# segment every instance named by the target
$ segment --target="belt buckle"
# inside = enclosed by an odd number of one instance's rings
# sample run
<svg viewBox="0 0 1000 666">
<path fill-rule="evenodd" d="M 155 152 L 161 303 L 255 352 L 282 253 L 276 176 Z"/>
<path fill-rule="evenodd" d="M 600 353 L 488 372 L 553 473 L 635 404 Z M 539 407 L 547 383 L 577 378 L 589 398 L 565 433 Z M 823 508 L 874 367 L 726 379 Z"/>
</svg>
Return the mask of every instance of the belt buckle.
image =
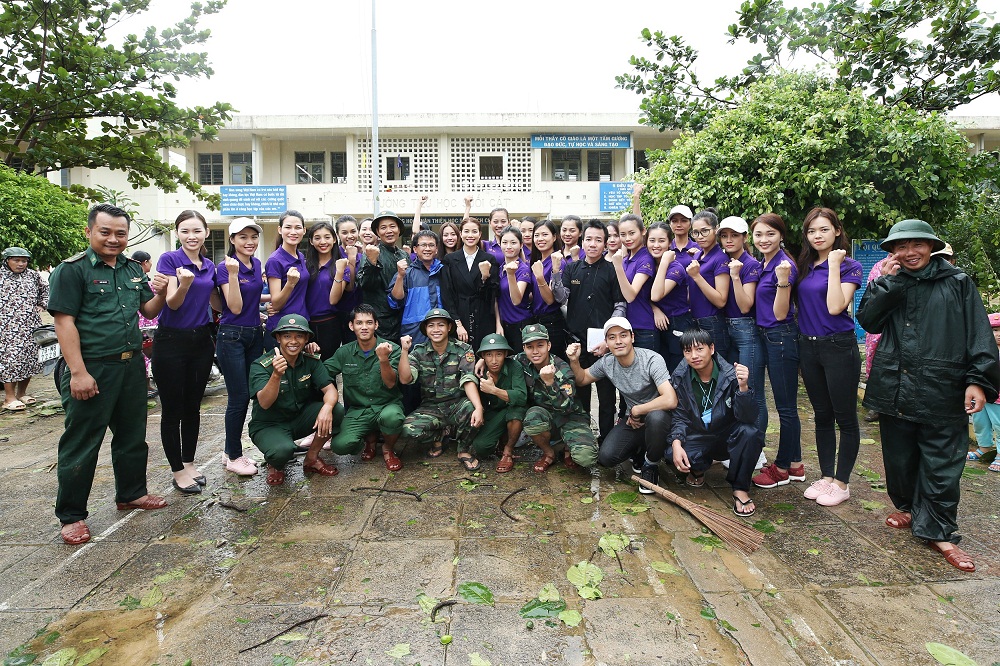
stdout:
<svg viewBox="0 0 1000 666">
<path fill-rule="evenodd" d="M 130 360 L 133 356 L 134 352 L 132 351 L 126 351 L 121 354 L 121 356 L 120 360 Z"/>
</svg>

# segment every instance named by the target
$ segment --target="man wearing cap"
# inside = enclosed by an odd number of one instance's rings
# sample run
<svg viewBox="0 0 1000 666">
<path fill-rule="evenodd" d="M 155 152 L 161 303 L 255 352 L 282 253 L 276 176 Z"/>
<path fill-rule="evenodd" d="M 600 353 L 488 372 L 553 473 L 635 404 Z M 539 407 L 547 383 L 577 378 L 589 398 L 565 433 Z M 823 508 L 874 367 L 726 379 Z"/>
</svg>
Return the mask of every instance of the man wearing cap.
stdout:
<svg viewBox="0 0 1000 666">
<path fill-rule="evenodd" d="M 455 322 L 447 310 L 435 308 L 428 311 L 421 324 L 421 331 L 429 340 L 411 348 L 412 340 L 409 336 L 402 336 L 398 378 L 404 385 L 419 381 L 422 397 L 420 406 L 408 415 L 403 424 L 403 437 L 408 441 L 431 445 L 427 455 L 435 459 L 443 453 L 442 439 L 446 428 L 450 429 L 452 437 L 458 444 L 458 459 L 469 472 L 479 470 L 479 461 L 470 450 L 475 433 L 483 424 L 483 409 L 474 372 L 475 357 L 471 347 L 451 337 L 455 329 Z"/>
<path fill-rule="evenodd" d="M 155 272 L 148 278 L 139 263 L 123 257 L 129 236 L 130 216 L 123 210 L 105 203 L 90 208 L 87 226 L 88 249 L 62 262 L 51 274 L 48 310 L 54 316 L 55 328 L 68 371 L 62 375 L 60 391 L 65 414 L 65 430 L 58 444 L 58 492 L 54 511 L 62 524 L 62 540 L 73 545 L 85 543 L 91 536 L 85 521 L 88 515 L 87 506 L 102 441 L 109 426 L 114 434 L 111 443 L 118 510 L 163 508 L 167 505 L 163 498 L 147 493 L 146 476 L 148 449 L 146 442 L 146 379 L 137 312 L 149 318 L 157 316 L 165 303 L 167 278 Z"/>
<path fill-rule="evenodd" d="M 355 455 L 361 451 L 361 442 L 364 441 L 366 459 L 373 458 L 376 436 L 380 434 L 383 438 L 382 454 L 388 471 L 399 471 L 403 465 L 393 449 L 401 433 L 404 414 L 397 373 L 400 359 L 400 346 L 377 337 L 378 322 L 373 307 L 360 303 L 351 314 L 349 326 L 357 339 L 340 347 L 325 363 L 331 379 L 335 381 L 337 375 L 342 374 L 345 402 L 348 406 L 339 432 L 331 441 L 331 448 L 337 455 Z"/>
<path fill-rule="evenodd" d="M 357 285 L 362 289 L 362 301 L 374 307 L 380 326 L 380 333 L 384 339 L 395 342 L 399 341 L 402 310 L 392 308 L 390 304 L 390 284 L 398 270 L 400 261 L 408 261 L 408 255 L 395 245 L 402 232 L 403 226 L 402 220 L 392 211 L 384 211 L 373 220 L 372 228 L 379 238 L 378 245 L 367 244 L 364 249 L 364 256 L 357 273 Z"/>
<path fill-rule="evenodd" d="M 581 243 L 584 251 L 583 261 L 573 261 L 561 272 L 553 271 L 551 288 L 557 302 L 566 305 L 566 322 L 568 331 L 580 341 L 586 342 L 588 329 L 599 329 L 613 316 L 624 316 L 627 304 L 621 292 L 614 266 L 611 262 L 604 260 L 607 235 L 607 228 L 598 220 L 591 220 L 584 227 Z M 617 396 L 611 382 L 605 378 L 597 381 L 599 442 L 603 442 L 614 425 Z M 607 350 L 607 344 L 601 344 L 595 349 L 582 349 L 579 355 L 579 363 L 584 368 L 590 368 Z M 589 414 L 591 404 L 591 385 L 577 383 L 577 399 Z"/>
<path fill-rule="evenodd" d="M 274 486 L 283 484 L 286 477 L 285 466 L 293 457 L 297 449 L 294 440 L 316 432 L 303 461 L 304 473 L 334 476 L 339 472 L 336 467 L 325 463 L 319 457 L 319 451 L 337 430 L 344 416 L 343 406 L 338 403 L 338 392 L 319 356 L 303 351 L 313 335 L 306 318 L 294 313 L 281 318 L 272 333 L 277 342 L 277 348 L 266 353 L 251 365 L 249 381 L 250 391 L 254 404 L 248 429 L 251 440 L 263 454 L 268 467 L 267 484 Z"/>
<path fill-rule="evenodd" d="M 600 358 L 588 368 L 583 368 L 580 363 L 581 348 L 576 342 L 566 349 L 578 388 L 602 380 L 609 381 L 624 397 L 628 411 L 626 421 L 615 426 L 600 446 L 598 461 L 604 467 L 615 467 L 627 459 L 643 461 L 639 469 L 632 469 L 644 479 L 654 484 L 658 482 L 658 463 L 662 459 L 671 423 L 670 411 L 677 406 L 676 395 L 670 383 L 670 375 L 662 356 L 652 351 L 634 346 L 633 328 L 625 317 L 612 317 L 603 326 L 606 345 L 611 353 Z M 651 490 L 640 485 L 639 492 L 651 495 Z"/>
<path fill-rule="evenodd" d="M 912 534 L 943 554 L 950 565 L 968 573 L 976 569 L 972 558 L 958 547 L 957 518 L 961 476 L 966 462 L 968 417 L 997 399 L 1000 382 L 1000 361 L 987 314 L 977 288 L 969 276 L 940 257 L 930 256 L 945 247 L 928 223 L 913 219 L 895 223 L 880 247 L 891 254 L 883 263 L 883 275 L 868 283 L 858 311 L 858 321 L 867 332 L 883 334 L 875 352 L 863 404 L 878 413 L 888 494 L 897 510 L 886 519 L 888 527 L 912 530 Z"/>
<path fill-rule="evenodd" d="M 508 473 L 513 467 L 513 450 L 522 432 L 527 400 L 527 390 L 522 369 L 512 358 L 513 351 L 504 337 L 498 334 L 492 334 L 485 337 L 480 346 L 478 354 L 484 365 L 479 382 L 479 390 L 484 407 L 484 424 L 473 441 L 473 448 L 479 458 L 493 453 L 503 437 L 503 449 L 497 468 L 498 473 Z"/>
<path fill-rule="evenodd" d="M 533 465 L 536 472 L 545 472 L 555 460 L 555 451 L 550 443 L 560 437 L 565 446 L 564 463 L 569 467 L 594 465 L 598 457 L 598 445 L 590 425 L 589 411 L 585 410 L 575 398 L 576 388 L 572 371 L 566 362 L 552 354 L 548 330 L 541 324 L 530 324 L 522 330 L 523 351 L 514 358 L 522 367 L 529 392 L 529 405 L 523 423 L 523 430 L 542 451 L 544 456 Z"/>
</svg>

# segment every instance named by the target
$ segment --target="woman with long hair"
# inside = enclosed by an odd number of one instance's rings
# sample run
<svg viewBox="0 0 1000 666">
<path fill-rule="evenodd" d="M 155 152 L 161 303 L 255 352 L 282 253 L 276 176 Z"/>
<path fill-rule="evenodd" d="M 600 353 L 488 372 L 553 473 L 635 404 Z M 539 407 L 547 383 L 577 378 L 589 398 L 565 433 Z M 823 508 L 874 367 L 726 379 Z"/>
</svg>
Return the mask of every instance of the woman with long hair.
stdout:
<svg viewBox="0 0 1000 666">
<path fill-rule="evenodd" d="M 612 257 L 621 292 L 627 303 L 626 317 L 633 326 L 634 346 L 658 352 L 658 333 L 655 322 L 651 298 L 652 282 L 656 272 L 656 265 L 645 243 L 645 229 L 641 218 L 634 214 L 625 214 L 618 223 L 622 247 Z"/>
<path fill-rule="evenodd" d="M 533 247 L 529 261 L 533 275 L 532 312 L 534 321 L 545 326 L 548 331 L 552 353 L 566 360 L 565 353 L 567 342 L 566 322 L 560 306 L 556 300 L 550 286 L 553 272 L 562 272 L 561 242 L 558 238 L 555 224 L 549 219 L 536 222 L 533 231 Z"/>
<path fill-rule="evenodd" d="M 657 328 L 659 350 L 666 362 L 669 372 L 673 371 L 683 358 L 683 351 L 680 345 L 680 336 L 694 325 L 688 300 L 688 276 L 682 265 L 676 259 L 676 253 L 669 249 L 669 228 L 664 222 L 653 222 L 647 231 L 647 248 L 657 264 L 656 274 L 653 279 L 650 294 L 654 309 L 654 318 Z"/>
<path fill-rule="evenodd" d="M 377 245 L 378 241 L 378 238 L 373 227 L 373 218 L 364 218 L 360 223 L 358 227 L 358 235 L 363 246 L 366 245 Z"/>
<path fill-rule="evenodd" d="M 621 243 L 619 229 L 619 221 L 609 220 L 605 225 L 608 232 L 608 236 L 606 244 L 606 250 L 605 259 L 610 261 L 613 254 L 619 250 L 621 246 Z"/>
<path fill-rule="evenodd" d="M 823 506 L 835 506 L 850 498 L 849 482 L 860 447 L 860 437 L 856 393 L 860 377 L 861 363 L 853 319 L 849 311 L 855 292 L 862 284 L 863 274 L 861 264 L 847 255 L 851 243 L 836 213 L 829 208 L 815 207 L 807 213 L 803 225 L 804 244 L 797 265 L 799 275 L 795 294 L 798 307 L 800 369 L 803 382 L 814 411 L 816 443 L 821 475 L 803 494 Z M 840 446 L 837 446 L 835 422 L 840 431 Z"/>
<path fill-rule="evenodd" d="M 725 358 L 729 358 L 729 336 L 723 312 L 728 299 L 730 285 L 729 258 L 718 243 L 718 231 L 719 221 L 714 209 L 706 208 L 695 214 L 691 221 L 690 234 L 700 248 L 685 269 L 690 279 L 688 296 L 695 325 L 711 333 L 716 352 Z"/>
<path fill-rule="evenodd" d="M 264 272 L 267 277 L 268 286 L 271 297 L 271 306 L 265 328 L 265 341 L 270 348 L 276 344 L 271 333 L 283 316 L 290 314 L 297 314 L 307 319 L 308 313 L 306 298 L 308 269 L 305 257 L 297 248 L 305 233 L 304 218 L 301 213 L 289 209 L 279 217 L 278 231 L 280 244 L 271 254 L 266 262 Z"/>
<path fill-rule="evenodd" d="M 457 335 L 460 341 L 469 343 L 475 351 L 484 336 L 496 332 L 496 297 L 499 281 L 499 269 L 495 258 L 480 247 L 481 233 L 479 221 L 475 218 L 464 219 L 461 225 L 462 251 L 447 255 L 443 261 L 442 280 L 442 298 L 445 308 L 455 318 Z"/>
<path fill-rule="evenodd" d="M 530 294 L 529 288 L 533 280 L 532 273 L 522 254 L 523 244 L 520 230 L 511 225 L 501 232 L 500 243 L 505 261 L 501 267 L 497 305 L 498 315 L 504 338 L 513 349 L 522 349 L 521 332 L 522 328 L 530 323 L 531 317 Z"/>
<path fill-rule="evenodd" d="M 251 363 L 263 354 L 263 336 L 259 308 L 263 284 L 261 261 L 254 256 L 259 244 L 259 237 L 263 229 L 249 218 L 242 217 L 231 221 L 229 228 L 229 252 L 224 262 L 217 266 L 216 280 L 222 291 L 222 309 L 216 343 L 216 357 L 226 384 L 227 398 L 223 468 L 238 475 L 255 475 L 258 470 L 256 463 L 244 455 L 241 438 L 250 400 L 249 389 L 249 374 Z"/>
<path fill-rule="evenodd" d="M 583 223 L 581 217 L 574 215 L 568 215 L 563 218 L 560 227 L 560 239 L 564 248 L 563 253 L 564 258 L 568 261 L 574 261 L 582 259 L 584 255 L 581 245 L 581 239 L 583 232 Z"/>
<path fill-rule="evenodd" d="M 522 253 L 526 262 L 530 264 L 530 260 L 533 247 L 533 238 L 534 228 L 538 221 L 535 217 L 526 216 L 520 220 L 518 227 L 522 234 L 523 246 Z"/>
<path fill-rule="evenodd" d="M 314 334 L 314 340 L 319 346 L 322 361 L 328 359 L 342 343 L 340 325 L 340 321 L 337 316 L 337 305 L 345 293 L 346 282 L 344 276 L 348 263 L 347 257 L 341 255 L 335 228 L 328 222 L 322 221 L 311 225 L 306 234 L 308 245 L 306 259 L 308 274 L 306 293 L 306 306 L 308 310 L 310 328 Z"/>
<path fill-rule="evenodd" d="M 448 221 L 441 224 L 439 234 L 441 241 L 438 248 L 438 257 L 442 262 L 445 256 L 461 249 L 460 227 L 455 223 Z"/>
<path fill-rule="evenodd" d="M 764 488 L 771 488 L 794 481 L 805 481 L 805 473 L 801 458 L 801 425 L 797 408 L 797 396 L 799 369 L 798 331 L 791 294 L 797 275 L 797 268 L 782 247 L 788 229 L 782 218 L 774 213 L 765 213 L 755 219 L 751 225 L 753 243 L 763 256 L 762 268 L 755 295 L 755 316 L 762 345 L 763 357 L 780 422 L 779 443 L 777 453 L 772 464 L 764 465 L 761 472 L 753 478 L 754 485 Z"/>
<path fill-rule="evenodd" d="M 363 252 L 359 239 L 358 223 L 352 215 L 342 215 L 336 219 L 336 233 L 339 246 L 338 251 L 341 258 L 347 258 L 347 263 L 342 275 L 345 289 L 335 306 L 337 319 L 340 327 L 341 344 L 354 341 L 355 337 L 349 326 L 350 317 L 355 308 L 361 301 L 362 294 L 360 289 L 356 289 L 356 276 Z"/>
<path fill-rule="evenodd" d="M 699 252 L 699 245 L 690 235 L 693 215 L 691 209 L 685 205 L 676 205 L 669 211 L 667 219 L 673 235 L 670 249 L 675 251 L 677 260 L 685 267 L 694 259 L 694 255 Z"/>
<path fill-rule="evenodd" d="M 159 391 L 162 411 L 160 433 L 164 451 L 173 473 L 173 487 L 184 494 L 201 493 L 206 478 L 194 465 L 200 427 L 201 405 L 213 361 L 214 345 L 210 328 L 213 309 L 221 309 L 216 290 L 216 266 L 204 253 L 204 243 L 208 233 L 208 224 L 198 211 L 185 210 L 175 219 L 175 231 L 181 248 L 162 254 L 159 258 L 156 271 L 168 277 L 166 292 L 166 307 L 162 310 L 154 340 L 151 367 Z"/>
</svg>

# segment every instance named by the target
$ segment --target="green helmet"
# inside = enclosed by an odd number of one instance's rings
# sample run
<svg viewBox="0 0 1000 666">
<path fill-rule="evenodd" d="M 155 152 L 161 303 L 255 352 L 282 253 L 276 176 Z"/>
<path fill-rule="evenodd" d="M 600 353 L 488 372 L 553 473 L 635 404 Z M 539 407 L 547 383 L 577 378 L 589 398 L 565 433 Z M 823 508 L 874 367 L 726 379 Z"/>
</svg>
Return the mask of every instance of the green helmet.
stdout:
<svg viewBox="0 0 1000 666">
<path fill-rule="evenodd" d="M 892 247 L 897 241 L 922 239 L 932 241 L 932 253 L 944 249 L 946 243 L 935 235 L 931 226 L 925 221 L 914 219 L 908 219 L 896 223 L 890 228 L 888 236 L 881 242 L 880 247 L 887 252 L 892 252 Z"/>
<path fill-rule="evenodd" d="M 32 255 L 29 251 L 22 247 L 12 246 L 3 251 L 1 260 L 5 262 L 9 258 L 21 257 L 30 259 Z"/>
<path fill-rule="evenodd" d="M 427 312 L 419 324 L 419 328 L 422 334 L 426 336 L 426 323 L 432 319 L 444 319 L 449 321 L 452 325 L 451 333 L 454 334 L 454 330 L 456 326 L 454 319 L 447 310 L 440 308 L 433 308 Z"/>
<path fill-rule="evenodd" d="M 538 340 L 549 340 L 550 338 L 547 328 L 541 324 L 530 324 L 522 329 L 522 342 L 527 343 Z"/>
<path fill-rule="evenodd" d="M 309 327 L 307 319 L 300 315 L 294 314 L 290 314 L 282 317 L 276 327 L 272 332 L 272 336 L 277 336 L 277 334 L 285 332 L 299 332 L 306 333 L 311 340 L 314 334 Z"/>
<path fill-rule="evenodd" d="M 482 341 L 477 354 L 481 354 L 487 351 L 501 350 L 511 353 L 514 351 L 509 345 L 503 335 L 496 334 L 487 335 Z"/>
</svg>

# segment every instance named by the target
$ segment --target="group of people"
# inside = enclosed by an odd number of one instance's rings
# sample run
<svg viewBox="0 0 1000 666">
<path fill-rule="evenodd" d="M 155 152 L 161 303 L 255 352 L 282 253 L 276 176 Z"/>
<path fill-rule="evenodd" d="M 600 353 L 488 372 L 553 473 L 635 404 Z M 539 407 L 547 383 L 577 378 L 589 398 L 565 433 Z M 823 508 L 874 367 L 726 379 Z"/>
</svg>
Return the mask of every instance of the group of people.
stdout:
<svg viewBox="0 0 1000 666">
<path fill-rule="evenodd" d="M 319 458 L 322 449 L 374 459 L 378 448 L 389 471 L 401 470 L 398 442 L 426 446 L 429 457 L 440 457 L 449 441 L 466 470 L 480 469 L 480 458 L 496 454 L 500 474 L 513 469 L 515 445 L 527 438 L 542 451 L 533 469 L 544 473 L 561 452 L 567 466 L 625 463 L 653 485 L 665 456 L 697 488 L 713 461 L 726 460 L 736 515 L 754 515 L 750 487 L 771 488 L 804 479 L 796 388 L 800 372 L 815 415 L 819 475 L 803 496 L 832 507 L 850 498 L 849 482 L 861 442 L 855 394 L 862 366 L 849 307 L 864 278 L 836 212 L 817 206 L 803 219 L 803 250 L 795 261 L 784 251 L 785 221 L 771 212 L 752 220 L 675 205 L 665 222 L 644 223 L 638 207 L 615 223 L 511 219 L 504 208 L 489 212 L 490 239 L 484 240 L 467 198 L 465 219 L 434 233 L 414 218 L 407 246 L 403 220 L 389 211 L 359 223 L 351 216 L 310 225 L 294 210 L 280 217 L 278 245 L 263 264 L 255 257 L 262 229 L 247 217 L 231 222 L 229 255 L 216 266 L 203 252 L 208 223 L 197 211 L 184 211 L 174 223 L 180 248 L 163 254 L 149 276 L 123 255 L 129 215 L 109 205 L 94 206 L 88 222 L 89 249 L 55 268 L 49 304 L 70 371 L 62 379 L 67 428 L 60 442 L 60 490 L 56 508 L 67 543 L 87 541 L 86 504 L 103 429 L 112 426 L 119 508 L 159 508 L 165 501 L 145 492 L 145 440 L 121 409 L 141 395 L 136 315 L 160 316 L 151 366 L 162 401 L 161 437 L 178 492 L 200 493 L 206 477 L 194 466 L 201 402 L 214 350 L 228 387 L 224 467 L 237 474 L 255 474 L 258 466 L 243 454 L 241 436 L 251 402 L 249 437 L 265 457 L 268 484 L 281 484 L 291 457 L 303 451 L 305 472 L 333 476 L 338 469 Z M 883 245 L 893 262 L 868 287 L 858 318 L 867 329 L 882 332 L 865 401 L 881 415 L 890 496 L 899 510 L 886 523 L 909 528 L 957 562 L 953 497 L 922 471 L 946 443 L 958 446 L 955 426 L 934 439 L 936 454 L 926 454 L 924 418 L 939 411 L 957 422 L 966 415 L 945 399 L 946 387 L 960 389 L 968 414 L 997 399 L 997 348 L 979 349 L 990 330 L 974 330 L 986 316 L 970 279 L 926 253 L 937 283 L 922 277 L 928 266 L 907 254 L 914 244 L 940 250 L 928 224 L 915 239 L 909 221 L 895 225 Z M 918 291 L 958 283 L 964 315 L 952 329 L 929 336 L 917 334 L 920 311 L 903 308 Z M 780 419 L 776 458 L 754 475 L 766 433 L 765 371 Z M 914 386 L 932 375 L 942 399 L 925 406 Z M 590 424 L 590 384 L 597 385 L 597 433 Z M 958 489 L 953 472 L 937 466 L 936 472 Z M 959 306 L 942 297 L 941 312 Z M 955 339 L 968 339 L 967 347 L 951 349 Z M 212 310 L 222 313 L 214 331 Z"/>
</svg>

